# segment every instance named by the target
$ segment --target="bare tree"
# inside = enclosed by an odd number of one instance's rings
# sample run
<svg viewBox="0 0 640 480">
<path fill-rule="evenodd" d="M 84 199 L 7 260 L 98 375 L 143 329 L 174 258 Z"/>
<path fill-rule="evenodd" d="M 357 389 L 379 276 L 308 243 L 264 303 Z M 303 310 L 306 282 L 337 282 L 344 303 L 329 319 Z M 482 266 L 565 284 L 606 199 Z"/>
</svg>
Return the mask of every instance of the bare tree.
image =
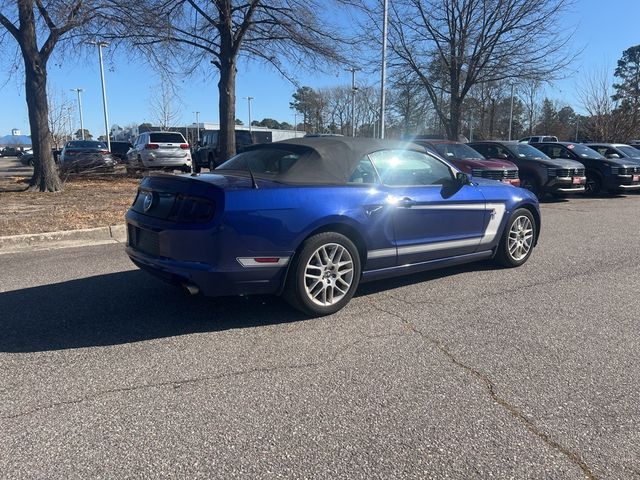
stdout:
<svg viewBox="0 0 640 480">
<path fill-rule="evenodd" d="M 149 103 L 153 119 L 156 125 L 160 126 L 164 130 L 171 129 L 177 125 L 181 113 L 177 104 L 178 98 L 169 81 L 165 79 L 151 91 L 153 92 Z"/>
<path fill-rule="evenodd" d="M 92 18 L 95 7 L 87 0 L 51 0 L 47 2 L 40 0 L 15 0 L 15 3 L 4 0 L 0 5 L 0 25 L 9 35 L 0 35 L 0 45 L 4 45 L 10 34 L 19 47 L 24 67 L 26 97 L 34 156 L 39 159 L 35 166 L 33 178 L 30 183 L 30 190 L 49 191 L 57 191 L 62 188 L 51 150 L 51 134 L 49 126 L 49 111 L 47 95 L 47 64 L 54 50 L 69 33 L 88 24 Z"/>
<path fill-rule="evenodd" d="M 73 104 L 60 90 L 54 90 L 49 93 L 48 98 L 49 128 L 51 135 L 52 142 L 56 149 L 59 149 L 65 142 L 71 138 L 71 128 L 70 121 Z"/>
<path fill-rule="evenodd" d="M 525 109 L 525 113 L 527 118 L 528 133 L 530 136 L 534 134 L 534 127 L 539 109 L 540 101 L 540 97 L 542 82 L 537 79 L 527 79 L 519 84 L 518 92 L 518 96 L 523 104 Z"/>
<path fill-rule="evenodd" d="M 612 76 L 610 71 L 606 67 L 602 67 L 592 71 L 584 77 L 577 90 L 581 105 L 589 114 L 586 125 L 583 127 L 590 139 L 596 141 L 612 141 L 619 137 L 619 126 L 614 114 L 617 104 L 613 97 L 615 93 L 611 82 Z"/>
<path fill-rule="evenodd" d="M 566 20 L 562 14 L 571 0 L 397 0 L 391 4 L 390 21 L 390 47 L 395 56 L 394 66 L 413 71 L 426 90 L 449 138 L 457 140 L 460 126 L 462 103 L 472 87 L 481 83 L 529 78 L 555 79 L 573 56 L 565 52 L 572 33 L 565 24 Z M 448 102 L 443 102 L 443 96 L 447 96 Z"/>
<path fill-rule="evenodd" d="M 109 25 L 116 29 L 113 37 L 127 40 L 145 51 L 154 65 L 166 65 L 165 56 L 169 51 L 171 59 L 184 59 L 183 69 L 191 70 L 211 63 L 220 75 L 218 80 L 221 156 L 225 158 L 235 154 L 235 137 L 233 133 L 235 121 L 236 77 L 239 57 L 255 59 L 270 64 L 286 76 L 281 62 L 285 58 L 295 65 L 307 64 L 315 66 L 328 59 L 338 59 L 337 47 L 341 42 L 337 35 L 332 34 L 326 26 L 334 23 L 320 21 L 321 12 L 335 12 L 323 0 L 212 0 L 204 2 L 196 0 L 141 0 L 132 3 L 127 0 L 111 0 L 118 21 Z"/>
</svg>

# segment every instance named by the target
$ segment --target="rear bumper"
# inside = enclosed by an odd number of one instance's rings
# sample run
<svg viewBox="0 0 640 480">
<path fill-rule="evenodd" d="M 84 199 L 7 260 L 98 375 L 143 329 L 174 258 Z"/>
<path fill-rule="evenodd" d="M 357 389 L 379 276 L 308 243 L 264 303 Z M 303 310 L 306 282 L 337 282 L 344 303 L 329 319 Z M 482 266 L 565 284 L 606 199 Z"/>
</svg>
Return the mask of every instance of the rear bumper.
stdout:
<svg viewBox="0 0 640 480">
<path fill-rule="evenodd" d="M 243 267 L 239 264 L 237 270 L 218 270 L 214 266 L 197 262 L 186 262 L 165 258 L 153 257 L 128 246 L 125 251 L 136 266 L 169 283 L 179 286 L 189 283 L 197 286 L 204 295 L 212 297 L 239 295 L 274 294 L 279 292 L 287 268 L 281 267 L 253 269 Z"/>
<path fill-rule="evenodd" d="M 176 167 L 191 166 L 191 157 L 187 155 L 180 157 L 171 157 L 157 156 L 154 154 L 148 154 L 141 157 L 143 165 L 146 167 L 155 167 L 159 168 L 166 167 Z"/>
</svg>

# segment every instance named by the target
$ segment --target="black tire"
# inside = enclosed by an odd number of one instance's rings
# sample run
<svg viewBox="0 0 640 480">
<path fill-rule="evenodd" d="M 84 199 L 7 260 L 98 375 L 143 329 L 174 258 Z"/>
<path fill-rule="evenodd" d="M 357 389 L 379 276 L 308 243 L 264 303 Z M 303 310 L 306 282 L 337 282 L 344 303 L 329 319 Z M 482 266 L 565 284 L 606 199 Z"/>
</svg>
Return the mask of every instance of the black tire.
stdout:
<svg viewBox="0 0 640 480">
<path fill-rule="evenodd" d="M 540 187 L 538 181 L 534 177 L 527 175 L 521 176 L 521 188 L 527 189 L 539 198 L 541 197 Z"/>
<path fill-rule="evenodd" d="M 334 232 L 324 232 L 313 236 L 307 239 L 294 256 L 287 275 L 283 297 L 291 306 L 310 316 L 322 316 L 334 313 L 343 308 L 350 300 L 358 287 L 361 271 L 361 264 L 358 250 L 352 241 L 344 235 Z M 325 247 L 330 253 L 335 246 L 341 247 L 334 250 L 346 264 L 341 266 L 334 264 L 335 258 L 331 260 L 326 257 L 327 261 L 332 267 L 324 268 L 316 266 L 315 258 L 322 258 L 322 253 L 315 254 Z M 309 279 L 307 275 L 309 271 L 318 272 L 319 280 Z M 320 292 L 324 289 L 326 293 L 313 300 L 313 292 Z M 340 298 L 336 300 L 334 295 L 337 290 Z M 349 261 L 353 271 L 348 273 Z M 343 286 L 344 290 L 340 290 L 338 286 Z M 329 296 L 335 302 L 330 303 Z"/>
<path fill-rule="evenodd" d="M 538 227 L 532 214 L 528 209 L 520 208 L 513 212 L 509 219 L 503 232 L 502 237 L 496 251 L 495 260 L 499 265 L 509 268 L 517 267 L 525 263 L 529 258 L 534 248 L 537 236 L 537 231 Z M 521 221 L 522 218 L 526 218 L 531 226 L 531 231 L 530 244 L 524 238 L 525 234 L 522 234 L 522 238 L 518 237 L 518 240 L 521 240 L 529 246 L 524 256 L 515 255 L 515 253 L 522 251 L 516 249 L 512 254 L 510 250 L 510 237 L 512 234 L 512 229 L 518 229 L 516 222 L 520 221 L 526 225 L 526 221 Z"/>
<path fill-rule="evenodd" d="M 586 177 L 585 194 L 591 196 L 595 196 L 600 194 L 602 190 L 602 182 L 599 176 L 593 173 L 587 172 Z"/>
</svg>

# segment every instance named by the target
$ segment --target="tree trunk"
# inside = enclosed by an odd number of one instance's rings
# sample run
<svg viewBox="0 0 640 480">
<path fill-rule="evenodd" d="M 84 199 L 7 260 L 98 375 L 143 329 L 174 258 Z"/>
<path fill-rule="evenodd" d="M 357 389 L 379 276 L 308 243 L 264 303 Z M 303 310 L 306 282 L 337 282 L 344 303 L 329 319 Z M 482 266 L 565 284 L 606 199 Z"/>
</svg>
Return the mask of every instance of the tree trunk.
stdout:
<svg viewBox="0 0 640 480">
<path fill-rule="evenodd" d="M 449 140 L 455 141 L 459 141 L 460 122 L 461 106 L 462 100 L 456 96 L 455 97 L 452 93 L 449 108 L 450 115 L 449 116 L 449 121 L 447 125 L 447 135 Z"/>
<path fill-rule="evenodd" d="M 34 158 L 39 159 L 34 164 L 34 173 L 29 185 L 30 190 L 45 192 L 55 192 L 62 190 L 62 183 L 59 177 L 52 153 L 51 135 L 48 122 L 48 107 L 46 87 L 46 81 L 47 77 L 45 67 L 36 61 L 29 61 L 25 57 L 25 71 L 26 79 L 25 86 Z"/>
<path fill-rule="evenodd" d="M 19 43 L 25 67 L 25 89 L 34 158 L 38 160 L 34 163 L 34 173 L 29 186 L 30 190 L 45 192 L 55 192 L 61 190 L 62 186 L 53 157 L 49 121 L 47 91 L 47 65 L 48 53 L 42 54 L 37 48 L 36 27 L 33 11 L 33 1 L 23 0 L 18 2 L 20 26 L 20 35 L 17 39 Z"/>
<path fill-rule="evenodd" d="M 225 161 L 236 154 L 235 132 L 235 105 L 236 101 L 235 88 L 236 71 L 235 60 L 230 59 L 223 62 L 220 67 L 220 79 L 218 84 L 219 96 L 220 135 L 219 139 L 220 151 L 220 160 Z"/>
</svg>

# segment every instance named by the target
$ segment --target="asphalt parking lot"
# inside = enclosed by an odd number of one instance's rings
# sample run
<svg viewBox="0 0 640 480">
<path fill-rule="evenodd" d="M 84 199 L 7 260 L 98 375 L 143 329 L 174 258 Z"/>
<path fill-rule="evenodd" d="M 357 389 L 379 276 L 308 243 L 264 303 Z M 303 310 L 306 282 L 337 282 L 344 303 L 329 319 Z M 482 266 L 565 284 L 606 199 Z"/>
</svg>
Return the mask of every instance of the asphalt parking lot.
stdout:
<svg viewBox="0 0 640 480">
<path fill-rule="evenodd" d="M 306 320 L 278 299 L 269 297 L 218 299 L 192 298 L 134 269 L 119 244 L 0 256 L 0 476 L 4 478 L 277 478 L 640 478 L 640 226 L 640 194 L 614 198 L 577 199 L 544 204 L 541 242 L 529 262 L 519 269 L 496 269 L 490 264 L 478 264 L 364 285 L 350 304 L 335 316 Z"/>
<path fill-rule="evenodd" d="M 31 175 L 33 171 L 33 167 L 22 165 L 17 157 L 0 157 L 0 177 L 20 176 L 25 175 Z"/>
</svg>

